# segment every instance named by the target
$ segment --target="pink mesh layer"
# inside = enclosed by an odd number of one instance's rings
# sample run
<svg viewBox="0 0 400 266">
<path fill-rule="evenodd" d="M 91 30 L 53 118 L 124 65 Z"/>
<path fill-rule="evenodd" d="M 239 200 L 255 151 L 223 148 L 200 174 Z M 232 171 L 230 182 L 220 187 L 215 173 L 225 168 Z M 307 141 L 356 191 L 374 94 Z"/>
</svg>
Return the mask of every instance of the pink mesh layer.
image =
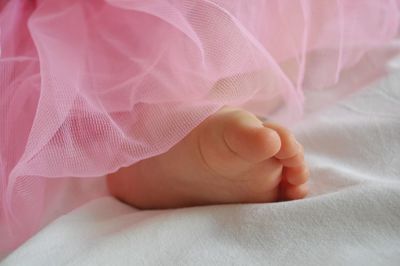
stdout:
<svg viewBox="0 0 400 266">
<path fill-rule="evenodd" d="M 156 0 L 110 0 L 106 1 L 46 0 L 30 1 L 18 0 L 0 1 L 0 49 L 0 250 L 11 250 L 24 241 L 48 221 L 90 200 L 106 193 L 103 184 L 96 182 L 104 175 L 148 157 L 165 152 L 208 116 L 225 105 L 241 106 L 261 116 L 270 117 L 288 125 L 300 119 L 305 107 L 317 109 L 362 86 L 383 70 L 384 63 L 393 53 L 391 41 L 397 36 L 399 24 L 399 2 L 395 0 L 300 0 L 236 1 L 224 0 L 172 1 Z M 307 98 L 308 91 L 325 89 L 330 97 Z"/>
</svg>

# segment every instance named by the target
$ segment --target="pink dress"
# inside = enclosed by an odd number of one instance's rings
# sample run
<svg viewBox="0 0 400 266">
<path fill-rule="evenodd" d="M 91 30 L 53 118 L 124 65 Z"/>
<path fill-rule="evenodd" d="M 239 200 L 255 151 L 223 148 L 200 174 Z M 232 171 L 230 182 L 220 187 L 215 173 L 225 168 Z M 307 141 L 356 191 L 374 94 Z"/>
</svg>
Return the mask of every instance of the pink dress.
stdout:
<svg viewBox="0 0 400 266">
<path fill-rule="evenodd" d="M 104 190 L 90 184 L 108 173 L 143 159 L 165 152 L 208 116 L 225 105 L 240 106 L 260 115 L 289 125 L 301 118 L 305 108 L 315 110 L 359 88 L 384 71 L 385 61 L 396 53 L 392 40 L 398 35 L 400 8 L 399 0 L 204 0 L 78 0 L 0 0 L 0 251 L 12 250 L 53 219 L 91 199 L 104 195 Z"/>
</svg>

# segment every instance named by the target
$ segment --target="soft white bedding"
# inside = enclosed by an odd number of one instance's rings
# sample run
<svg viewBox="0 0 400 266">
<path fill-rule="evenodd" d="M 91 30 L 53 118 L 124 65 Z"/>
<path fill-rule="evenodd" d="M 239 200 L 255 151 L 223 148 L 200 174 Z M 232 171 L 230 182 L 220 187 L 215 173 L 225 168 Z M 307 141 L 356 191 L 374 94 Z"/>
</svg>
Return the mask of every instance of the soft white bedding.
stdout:
<svg viewBox="0 0 400 266">
<path fill-rule="evenodd" d="M 203 265 L 400 265 L 400 73 L 394 73 L 383 81 L 320 114 L 309 117 L 296 128 L 296 134 L 304 145 L 311 170 L 311 195 L 305 200 L 267 204 L 233 205 L 202 207 L 162 211 L 138 211 L 110 198 L 103 198 L 93 201 L 53 222 L 4 260 L 0 265 Z"/>
</svg>

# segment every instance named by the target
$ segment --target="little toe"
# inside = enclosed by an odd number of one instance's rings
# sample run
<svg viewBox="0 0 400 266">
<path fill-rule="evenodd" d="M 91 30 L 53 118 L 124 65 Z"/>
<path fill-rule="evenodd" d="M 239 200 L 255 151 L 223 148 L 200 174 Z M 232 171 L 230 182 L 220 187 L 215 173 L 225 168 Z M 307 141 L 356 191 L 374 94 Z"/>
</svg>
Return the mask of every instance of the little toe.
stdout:
<svg viewBox="0 0 400 266">
<path fill-rule="evenodd" d="M 293 185 L 286 183 L 281 189 L 280 195 L 283 200 L 292 200 L 301 199 L 305 197 L 308 193 L 308 186 L 306 183 L 298 186 Z"/>
<path fill-rule="evenodd" d="M 294 135 L 287 129 L 282 126 L 279 125 L 274 123 L 264 123 L 264 127 L 265 126 L 274 130 L 279 134 L 281 141 L 281 148 L 277 154 L 275 156 L 276 158 L 281 159 L 285 159 L 290 158 L 294 156 L 301 151 L 301 146 L 297 141 Z"/>
<path fill-rule="evenodd" d="M 302 165 L 298 167 L 284 167 L 283 171 L 283 175 L 286 180 L 289 184 L 294 185 L 296 186 L 301 185 L 307 182 L 309 177 L 309 171 L 307 166 L 306 165 Z"/>
</svg>

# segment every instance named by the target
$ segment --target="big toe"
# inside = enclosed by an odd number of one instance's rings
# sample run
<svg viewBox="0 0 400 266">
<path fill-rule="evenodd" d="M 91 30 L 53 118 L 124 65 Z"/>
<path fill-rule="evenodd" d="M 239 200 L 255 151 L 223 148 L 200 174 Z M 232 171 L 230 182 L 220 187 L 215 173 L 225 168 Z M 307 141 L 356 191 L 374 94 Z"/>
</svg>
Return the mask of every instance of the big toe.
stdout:
<svg viewBox="0 0 400 266">
<path fill-rule="evenodd" d="M 254 115 L 245 111 L 232 111 L 226 119 L 223 132 L 223 136 L 226 143 L 230 150 L 246 161 L 253 163 L 257 163 L 275 156 L 281 148 L 281 139 L 278 133 L 273 128 L 264 127 L 261 121 Z"/>
</svg>

